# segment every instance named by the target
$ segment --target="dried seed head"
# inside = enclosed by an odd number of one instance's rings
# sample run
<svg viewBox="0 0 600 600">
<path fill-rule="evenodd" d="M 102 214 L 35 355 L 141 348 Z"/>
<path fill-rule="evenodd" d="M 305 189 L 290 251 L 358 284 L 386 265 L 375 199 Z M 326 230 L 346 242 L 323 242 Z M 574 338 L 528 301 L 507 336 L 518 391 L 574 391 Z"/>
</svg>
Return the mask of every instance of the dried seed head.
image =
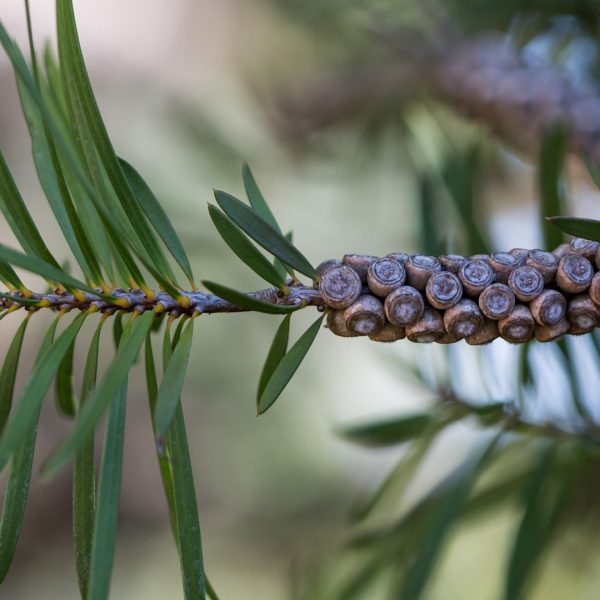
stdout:
<svg viewBox="0 0 600 600">
<path fill-rule="evenodd" d="M 444 325 L 447 333 L 460 339 L 473 335 L 483 324 L 484 320 L 484 316 L 475 302 L 469 299 L 463 299 L 452 307 L 445 311 L 443 318 Z"/>
<path fill-rule="evenodd" d="M 531 301 L 542 293 L 544 286 L 544 282 L 542 274 L 536 269 L 530 266 L 523 266 L 514 270 L 511 274 L 508 280 L 508 285 L 520 301 L 525 302 Z"/>
<path fill-rule="evenodd" d="M 331 332 L 340 337 L 356 337 L 356 335 L 347 328 L 346 319 L 345 319 L 343 310 L 328 310 L 326 323 Z"/>
<path fill-rule="evenodd" d="M 469 345 L 486 345 L 499 337 L 498 322 L 494 320 L 485 319 L 481 327 L 476 332 L 471 335 L 466 337 L 465 340 Z"/>
<path fill-rule="evenodd" d="M 462 298 L 463 290 L 461 283 L 458 277 L 453 273 L 445 271 L 433 274 L 429 280 L 426 287 L 426 296 L 428 301 L 434 308 L 441 309 L 447 309 L 454 305 Z"/>
<path fill-rule="evenodd" d="M 488 262 L 494 271 L 496 275 L 495 279 L 500 283 L 506 283 L 511 272 L 519 266 L 519 259 L 507 252 L 496 252 L 491 255 Z"/>
<path fill-rule="evenodd" d="M 507 285 L 500 283 L 494 283 L 485 289 L 479 296 L 479 306 L 483 314 L 489 319 L 498 320 L 508 315 L 513 309 L 515 305 L 515 296 L 513 292 Z"/>
<path fill-rule="evenodd" d="M 560 338 L 568 332 L 570 328 L 570 323 L 566 318 L 554 325 L 548 326 L 541 326 L 536 323 L 535 332 L 535 337 L 538 342 L 547 342 L 554 341 Z"/>
<path fill-rule="evenodd" d="M 581 294 L 572 298 L 569 302 L 567 309 L 567 318 L 571 325 L 570 333 L 577 335 L 590 332 L 600 324 L 600 310 L 593 302 L 588 294 Z"/>
<path fill-rule="evenodd" d="M 464 256 L 456 255 L 444 255 L 439 257 L 439 260 L 442 266 L 448 271 L 454 273 L 458 273 L 462 266 L 467 260 Z"/>
<path fill-rule="evenodd" d="M 369 335 L 374 333 L 381 329 L 385 323 L 385 317 L 383 305 L 380 300 L 370 295 L 365 295 L 359 297 L 352 305 L 344 309 L 344 317 L 346 321 L 346 326 L 349 331 L 357 335 Z"/>
<path fill-rule="evenodd" d="M 404 285 L 406 274 L 405 270 L 401 263 L 392 258 L 384 257 L 376 260 L 372 262 L 368 270 L 367 280 L 369 288 L 374 295 L 385 297 L 393 290 Z"/>
<path fill-rule="evenodd" d="M 559 263 L 556 273 L 556 282 L 559 288 L 568 293 L 575 294 L 585 291 L 588 287 L 594 274 L 594 270 L 590 261 L 582 255 L 572 254 L 562 258 Z"/>
<path fill-rule="evenodd" d="M 511 313 L 498 322 L 498 329 L 501 337 L 511 343 L 523 343 L 530 340 L 534 337 L 535 321 L 529 309 L 523 305 L 516 305 Z"/>
<path fill-rule="evenodd" d="M 417 290 L 410 286 L 403 286 L 391 292 L 385 299 L 384 308 L 387 320 L 393 324 L 400 326 L 406 326 L 416 322 L 422 315 L 424 311 L 424 301 L 422 296 Z"/>
<path fill-rule="evenodd" d="M 597 242 L 576 237 L 571 240 L 569 245 L 571 252 L 576 254 L 580 254 L 588 258 L 593 260 L 595 256 L 597 251 L 600 247 L 600 243 Z"/>
<path fill-rule="evenodd" d="M 535 249 L 529 252 L 525 260 L 525 265 L 529 266 L 537 270 L 542 275 L 545 284 L 550 283 L 554 278 L 557 268 L 559 260 L 553 253 Z"/>
<path fill-rule="evenodd" d="M 366 283 L 368 270 L 371 264 L 377 257 L 369 255 L 355 254 L 347 254 L 343 256 L 342 263 L 352 268 L 358 275 L 362 283 Z"/>
<path fill-rule="evenodd" d="M 426 307 L 420 319 L 414 323 L 406 327 L 406 335 L 409 340 L 420 343 L 431 343 L 441 338 L 446 332 L 441 313 L 435 309 Z"/>
<path fill-rule="evenodd" d="M 543 326 L 550 326 L 555 325 L 560 321 L 565 318 L 566 314 L 567 304 L 565 297 L 559 291 L 546 289 L 540 295 L 531 302 L 529 306 L 532 314 L 537 323 Z"/>
<path fill-rule="evenodd" d="M 419 255 L 410 256 L 405 265 L 407 276 L 407 281 L 409 285 L 420 291 L 424 291 L 429 279 L 434 273 L 442 270 L 442 267 L 438 259 L 432 256 Z"/>
<path fill-rule="evenodd" d="M 509 251 L 510 255 L 511 253 L 518 261 L 518 266 L 522 266 L 525 262 L 525 260 L 530 251 L 529 249 L 519 248 L 514 248 Z"/>
<path fill-rule="evenodd" d="M 345 265 L 330 267 L 322 276 L 319 285 L 319 289 L 323 300 L 326 305 L 336 309 L 343 309 L 351 305 L 359 296 L 361 292 L 361 282 L 357 273 L 351 268 Z"/>
<path fill-rule="evenodd" d="M 374 341 L 383 342 L 387 343 L 392 342 L 406 338 L 405 327 L 396 326 L 386 321 L 385 325 L 378 331 L 374 333 L 369 335 L 369 338 Z"/>
<path fill-rule="evenodd" d="M 461 268 L 459 272 L 459 277 L 464 287 L 465 295 L 475 296 L 479 294 L 489 285 L 493 283 L 495 275 L 493 270 L 487 263 L 477 259 L 478 260 L 468 260 Z"/>
</svg>

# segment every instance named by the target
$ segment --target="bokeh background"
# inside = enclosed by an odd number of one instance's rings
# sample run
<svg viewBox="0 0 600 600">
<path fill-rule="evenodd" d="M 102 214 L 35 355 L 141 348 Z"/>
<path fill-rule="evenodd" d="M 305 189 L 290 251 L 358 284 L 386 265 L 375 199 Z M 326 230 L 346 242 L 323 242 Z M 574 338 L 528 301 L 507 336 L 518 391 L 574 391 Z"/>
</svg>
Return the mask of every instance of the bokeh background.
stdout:
<svg viewBox="0 0 600 600">
<path fill-rule="evenodd" d="M 377 58 L 377 41 L 372 35 L 373 18 L 390 3 L 376 2 L 352 10 L 340 3 L 253 0 L 89 1 L 75 3 L 80 37 L 98 101 L 117 151 L 137 167 L 163 203 L 191 258 L 197 276 L 250 290 L 262 285 L 228 250 L 212 227 L 206 208 L 214 187 L 242 195 L 241 163 L 247 160 L 281 224 L 294 230 L 294 241 L 313 263 L 352 252 L 382 255 L 392 251 L 425 252 L 421 187 L 415 164 L 415 147 L 435 163 L 440 143 L 440 118 L 458 148 L 477 140 L 492 158 L 477 191 L 477 210 L 495 249 L 541 245 L 535 170 L 527 153 L 515 152 L 449 111 L 433 109 L 415 83 L 398 94 L 398 110 L 368 107 L 341 125 L 312 137 L 282 127 L 273 116 L 283 99 L 302 95 L 304 85 L 338 67 L 351 70 L 361 52 Z M 199 322 L 183 398 L 198 494 L 207 573 L 223 599 L 290 599 L 297 581 L 307 582 L 317 567 L 336 569 L 349 528 L 348 514 L 360 495 L 377 486 L 405 449 L 375 450 L 354 447 L 335 433 L 340 426 L 417 409 L 431 401 L 432 391 L 410 379 L 402 365 L 416 356 L 419 365 L 444 363 L 437 350 L 337 338 L 324 331 L 276 407 L 257 420 L 253 396 L 262 364 L 277 324 L 266 315 L 204 316 Z M 112 590 L 114 599 L 180 598 L 179 570 L 155 457 L 142 371 L 136 368 L 130 380 L 120 525 Z M 34 477 L 24 529 L 13 566 L 0 595 L 12 599 L 62 599 L 78 597 L 70 537 L 70 478 L 66 472 L 50 482 Z M 427 597 L 496 599 L 506 568 L 506 554 L 519 513 L 509 506 L 466 525 L 453 534 Z M 27 134 L 8 60 L 0 55 L 0 144 L 30 209 L 56 256 L 68 254 L 35 178 Z M 599 553 L 587 533 L 575 532 L 561 540 L 540 571 L 532 598 L 596 598 Z M 452 468 L 468 450 L 475 432 L 459 424 L 439 439 L 408 491 L 409 502 Z M 598 198 L 578 163 L 568 164 L 574 213 L 598 217 Z M 40 461 L 70 425 L 57 416 L 51 396 L 45 403 L 36 461 Z M 33 0 L 34 32 L 39 44 L 55 37 L 52 2 Z M 5 27 L 26 47 L 25 11 L 19 2 L 4 2 L 0 11 Z M 45 326 L 41 315 L 30 326 L 18 379 L 21 387 Z M 496 378 L 511 382 L 518 351 L 498 340 Z M 466 387 L 476 396 L 481 384 L 473 349 L 466 348 L 461 356 Z M 404 20 L 426 22 L 427 12 L 404 6 Z M 2 323 L 6 341 L 20 321 L 13 316 Z M 313 314 L 302 314 L 293 325 L 297 334 L 310 322 Z M 1 231 L 3 244 L 15 243 L 4 224 Z M 111 344 L 105 343 L 104 361 L 112 355 Z M 369 597 L 384 598 L 383 587 Z"/>
</svg>

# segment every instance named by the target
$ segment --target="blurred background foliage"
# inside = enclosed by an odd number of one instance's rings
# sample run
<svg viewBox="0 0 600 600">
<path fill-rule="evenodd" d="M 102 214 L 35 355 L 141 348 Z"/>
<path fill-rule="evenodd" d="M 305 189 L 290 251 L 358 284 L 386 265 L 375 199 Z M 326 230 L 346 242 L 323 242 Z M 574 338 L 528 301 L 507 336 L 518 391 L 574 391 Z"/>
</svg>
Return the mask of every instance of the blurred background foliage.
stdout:
<svg viewBox="0 0 600 600">
<path fill-rule="evenodd" d="M 207 569 L 222 598 L 452 598 L 596 598 L 599 568 L 597 491 L 599 487 L 598 337 L 594 334 L 543 347 L 533 342 L 520 349 L 498 340 L 490 347 L 417 347 L 404 342 L 387 346 L 323 335 L 276 408 L 257 420 L 253 400 L 256 380 L 276 324 L 266 315 L 227 315 L 201 319 L 183 399 L 198 490 Z M 542 216 L 558 212 L 598 218 L 598 194 L 578 156 L 564 155 L 560 132 L 549 132 L 536 149 L 518 147 L 491 134 L 488 126 L 469 121 L 428 92 L 427 44 L 451 45 L 462 38 L 493 30 L 578 79 L 596 85 L 598 70 L 598 2 L 493 2 L 482 0 L 435 2 L 253 0 L 77 3 L 78 26 L 93 84 L 115 146 L 147 179 L 171 217 L 200 276 L 253 290 L 260 284 L 225 250 L 205 213 L 212 187 L 240 192 L 239 166 L 248 160 L 278 218 L 313 263 L 354 251 L 380 255 L 393 251 L 472 254 L 497 249 L 553 246 L 557 234 L 544 226 Z M 145 409 L 143 377 L 131 377 L 120 526 L 113 586 L 113 598 L 171 598 L 180 581 Z M 3 587 L 6 598 L 76 598 L 77 590 L 71 563 L 69 477 L 65 474 L 51 482 L 34 481 L 16 562 Z M 11 69 L 3 55 L 0 59 L 0 142 L 20 187 L 53 252 L 61 256 L 61 237 L 36 185 Z M 40 458 L 66 429 L 48 402 L 40 425 Z M 21 3 L 10 3 L 1 8 L 3 21 L 24 48 L 26 36 Z M 54 36 L 51 4 L 32 0 L 37 39 Z M 351 102 L 306 101 L 324 81 L 332 95 Z M 353 79 L 356 102 L 335 84 Z M 306 107 L 326 107 L 326 115 L 306 113 Z M 3 244 L 15 241 L 2 229 Z M 18 371 L 21 386 L 28 373 Z"/>
</svg>

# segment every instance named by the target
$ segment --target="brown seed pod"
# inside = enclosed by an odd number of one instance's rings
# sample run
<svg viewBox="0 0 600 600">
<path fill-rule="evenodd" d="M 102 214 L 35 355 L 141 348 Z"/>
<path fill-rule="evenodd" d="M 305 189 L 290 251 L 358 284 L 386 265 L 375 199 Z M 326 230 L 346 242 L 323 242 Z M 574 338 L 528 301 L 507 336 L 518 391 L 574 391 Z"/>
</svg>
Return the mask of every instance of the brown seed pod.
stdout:
<svg viewBox="0 0 600 600">
<path fill-rule="evenodd" d="M 385 297 L 396 288 L 404 285 L 406 274 L 405 270 L 401 263 L 392 258 L 384 257 L 376 260 L 372 262 L 368 270 L 367 280 L 369 288 L 374 295 Z"/>
<path fill-rule="evenodd" d="M 565 256 L 566 256 L 571 253 L 570 243 L 563 243 L 553 250 L 552 253 L 559 260 Z"/>
<path fill-rule="evenodd" d="M 426 296 L 428 301 L 434 308 L 441 309 L 447 309 L 454 305 L 462 298 L 463 290 L 461 283 L 458 277 L 453 273 L 447 271 L 433 274 L 429 280 L 426 287 Z"/>
<path fill-rule="evenodd" d="M 385 325 L 378 331 L 374 333 L 369 335 L 369 338 L 374 341 L 383 342 L 387 343 L 392 342 L 406 338 L 405 328 L 398 326 L 392 324 L 386 321 Z"/>
<path fill-rule="evenodd" d="M 354 303 L 343 311 L 347 329 L 355 335 L 369 335 L 374 333 L 381 329 L 385 323 L 385 315 L 383 305 L 380 300 L 370 295 L 362 295 Z"/>
<path fill-rule="evenodd" d="M 362 283 L 366 283 L 368 270 L 371 264 L 377 257 L 369 255 L 355 254 L 347 254 L 343 256 L 342 263 L 352 268 L 358 275 Z"/>
<path fill-rule="evenodd" d="M 506 283 L 511 272 L 519 266 L 519 259 L 507 252 L 496 252 L 491 255 L 487 263 L 492 267 L 496 275 L 495 280 L 500 283 Z"/>
<path fill-rule="evenodd" d="M 596 272 L 593 276 L 588 289 L 588 293 L 591 299 L 596 305 L 600 306 L 600 272 Z"/>
<path fill-rule="evenodd" d="M 461 267 L 467 260 L 464 256 L 458 255 L 444 255 L 439 257 L 439 260 L 444 269 L 453 273 L 458 273 Z"/>
<path fill-rule="evenodd" d="M 498 322 L 494 320 L 485 319 L 481 327 L 476 332 L 471 335 L 466 337 L 465 340 L 469 345 L 486 345 L 499 337 Z"/>
<path fill-rule="evenodd" d="M 580 254 L 584 256 L 589 259 L 594 259 L 597 251 L 600 247 L 600 243 L 582 238 L 575 237 L 569 243 L 571 252 L 576 254 Z"/>
<path fill-rule="evenodd" d="M 397 261 L 402 265 L 404 266 L 408 259 L 409 259 L 410 255 L 406 253 L 390 253 L 386 255 L 387 258 L 391 258 Z"/>
<path fill-rule="evenodd" d="M 447 345 L 455 343 L 461 341 L 462 338 L 461 338 L 457 336 L 446 333 L 445 334 L 435 341 L 435 343 L 445 345 Z"/>
<path fill-rule="evenodd" d="M 414 323 L 406 327 L 406 336 L 411 341 L 421 343 L 431 343 L 441 338 L 446 332 L 441 313 L 435 309 L 426 307 L 420 319 Z"/>
<path fill-rule="evenodd" d="M 514 248 L 509 251 L 510 255 L 511 253 L 518 261 L 518 266 L 522 266 L 525 262 L 525 260 L 530 251 L 529 249 L 521 248 Z"/>
<path fill-rule="evenodd" d="M 343 310 L 327 310 L 327 316 L 326 323 L 331 332 L 340 337 L 356 337 L 356 335 L 347 328 L 346 321 Z"/>
<path fill-rule="evenodd" d="M 361 282 L 357 273 L 351 267 L 344 265 L 331 267 L 323 273 L 319 285 L 320 294 L 323 300 L 326 305 L 336 309 L 343 309 L 351 305 L 359 296 L 361 292 Z"/>
<path fill-rule="evenodd" d="M 545 284 L 550 283 L 553 279 L 556 272 L 559 260 L 554 254 L 540 250 L 534 249 L 529 252 L 525 260 L 525 265 L 529 266 L 537 270 L 542 275 Z"/>
<path fill-rule="evenodd" d="M 600 247 L 596 252 L 594 259 L 595 264 L 597 269 L 600 270 Z"/>
<path fill-rule="evenodd" d="M 593 302 L 588 294 L 580 294 L 572 298 L 569 302 L 567 309 L 567 318 L 571 325 L 570 333 L 577 335 L 590 332 L 600 324 L 600 310 Z"/>
<path fill-rule="evenodd" d="M 488 318 L 494 320 L 498 320 L 505 317 L 512 311 L 515 305 L 515 296 L 513 292 L 507 285 L 500 283 L 494 283 L 482 291 L 479 297 L 478 302 L 480 308 L 483 314 Z"/>
<path fill-rule="evenodd" d="M 438 259 L 432 256 L 420 255 L 415 255 L 410 257 L 405 264 L 407 275 L 407 281 L 409 285 L 420 291 L 424 291 L 428 281 L 431 275 L 442 270 L 442 267 Z"/>
<path fill-rule="evenodd" d="M 480 260 L 470 260 L 463 265 L 459 271 L 459 277 L 463 285 L 464 289 L 466 295 L 475 296 L 479 294 L 489 285 L 494 281 L 495 274 L 493 270 L 487 263 Z"/>
<path fill-rule="evenodd" d="M 445 311 L 443 318 L 445 329 L 447 333 L 460 339 L 473 335 L 483 324 L 484 317 L 480 309 L 474 301 L 467 299 L 463 299 L 452 307 Z"/>
<path fill-rule="evenodd" d="M 508 280 L 508 285 L 518 299 L 523 302 L 529 302 L 541 294 L 544 287 L 544 282 L 542 274 L 536 269 L 530 266 L 525 265 L 514 270 L 511 274 Z"/>
<path fill-rule="evenodd" d="M 476 254 L 468 257 L 468 260 L 479 260 L 484 262 L 487 263 L 489 262 L 490 256 L 487 254 L 480 253 L 482 254 Z"/>
<path fill-rule="evenodd" d="M 570 328 L 570 324 L 567 319 L 563 319 L 556 324 L 551 326 L 541 326 L 536 323 L 535 330 L 535 337 L 538 342 L 547 342 L 554 341 L 560 338 L 568 332 Z"/>
<path fill-rule="evenodd" d="M 384 305 L 385 315 L 390 323 L 400 326 L 406 326 L 412 324 L 421 318 L 425 307 L 423 297 L 417 290 L 410 286 L 403 286 L 394 290 L 386 297 Z"/>
<path fill-rule="evenodd" d="M 523 343 L 529 341 L 534 337 L 535 321 L 529 309 L 523 305 L 516 305 L 511 313 L 499 321 L 498 326 L 499 333 L 502 338 L 511 343 Z"/>
<path fill-rule="evenodd" d="M 550 326 L 555 325 L 566 317 L 567 303 L 565 297 L 559 291 L 546 289 L 536 298 L 529 304 L 530 310 L 536 322 L 543 326 Z"/>
<path fill-rule="evenodd" d="M 313 281 L 313 288 L 318 290 L 320 280 L 323 274 L 330 268 L 335 266 L 339 266 L 343 263 L 338 259 L 330 259 L 320 263 L 315 270 L 317 275 Z"/>
<path fill-rule="evenodd" d="M 583 256 L 578 254 L 572 254 L 562 258 L 559 263 L 556 273 L 556 282 L 559 288 L 568 293 L 575 294 L 585 291 L 588 287 L 594 274 L 593 266 L 589 260 Z"/>
</svg>

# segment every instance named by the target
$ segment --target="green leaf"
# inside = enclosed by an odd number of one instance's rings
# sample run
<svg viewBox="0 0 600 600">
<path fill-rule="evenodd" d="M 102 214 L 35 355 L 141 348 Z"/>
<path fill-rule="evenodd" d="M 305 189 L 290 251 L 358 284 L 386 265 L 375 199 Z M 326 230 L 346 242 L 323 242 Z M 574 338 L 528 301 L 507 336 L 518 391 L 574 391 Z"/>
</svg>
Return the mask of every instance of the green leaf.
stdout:
<svg viewBox="0 0 600 600">
<path fill-rule="evenodd" d="M 3 431 L 12 406 L 12 400 L 14 392 L 14 388 L 24 336 L 31 313 L 29 313 L 27 317 L 23 319 L 8 349 L 0 374 L 0 435 Z"/>
<path fill-rule="evenodd" d="M 73 373 L 73 363 L 75 347 L 75 342 L 74 340 L 61 362 L 56 377 L 55 386 L 56 402 L 60 412 L 67 416 L 74 417 L 76 412 L 74 388 Z"/>
<path fill-rule="evenodd" d="M 283 319 L 275 334 L 262 371 L 259 381 L 257 393 L 257 404 L 268 382 L 287 351 L 289 338 L 289 331 L 291 315 L 287 314 Z"/>
<path fill-rule="evenodd" d="M 202 283 L 207 289 L 222 299 L 232 303 L 234 305 L 248 310 L 272 314 L 283 314 L 295 311 L 303 307 L 299 306 L 280 305 L 268 303 L 258 300 L 242 292 L 237 291 L 214 282 L 203 280 Z"/>
<path fill-rule="evenodd" d="M 91 399 L 84 404 L 72 430 L 58 447 L 42 466 L 42 471 L 46 476 L 50 476 L 60 469 L 75 451 L 86 442 L 93 431 L 97 423 L 119 391 L 136 359 L 142 344 L 152 325 L 154 313 L 149 311 L 129 322 L 123 334 L 123 338 L 114 358 Z"/>
<path fill-rule="evenodd" d="M 596 187 L 600 188 L 600 170 L 593 160 L 591 159 L 589 155 L 585 155 L 582 157 L 589 174 Z"/>
<path fill-rule="evenodd" d="M 121 382 L 116 394 L 111 400 L 108 415 L 99 477 L 97 505 L 92 546 L 87 600 L 107 600 L 109 596 L 117 528 L 121 482 L 127 386 L 126 380 Z M 128 338 L 124 338 L 125 344 Z"/>
<path fill-rule="evenodd" d="M 423 412 L 408 415 L 382 421 L 349 427 L 340 430 L 339 432 L 343 437 L 352 442 L 366 446 L 379 447 L 389 446 L 404 443 L 418 436 L 425 431 L 428 426 L 434 421 L 433 413 Z"/>
<path fill-rule="evenodd" d="M 251 205 L 255 212 L 259 214 L 271 227 L 280 233 L 282 233 L 281 229 L 257 184 L 253 175 L 248 165 L 244 162 L 242 169 L 243 180 L 246 194 Z"/>
<path fill-rule="evenodd" d="M 88 585 L 92 550 L 96 505 L 95 490 L 94 436 L 92 432 L 87 442 L 75 455 L 73 469 L 72 498 L 73 536 L 74 554 L 80 592 L 82 598 L 87 598 Z M 99 345 L 102 329 L 107 319 L 103 318 L 99 322 L 91 341 L 84 368 L 80 399 L 80 406 L 92 396 L 95 387 L 98 367 Z"/>
<path fill-rule="evenodd" d="M 568 139 L 568 133 L 564 126 L 556 126 L 544 132 L 540 149 L 538 173 L 538 183 L 541 202 L 540 209 L 542 220 L 542 239 L 546 248 L 555 248 L 563 242 L 563 237 L 558 230 L 549 223 L 543 217 L 564 213 L 566 208 L 566 201 L 562 177 L 564 160 Z"/>
<path fill-rule="evenodd" d="M 315 339 L 321 326 L 324 316 L 321 316 L 314 322 L 296 342 L 281 360 L 274 371 L 257 403 L 258 414 L 263 414 L 275 402 L 297 370 L 307 353 Z"/>
<path fill-rule="evenodd" d="M 4 580 L 8 571 L 13 558 L 23 521 L 29 489 L 41 405 L 32 408 L 29 426 L 18 441 L 15 451 L 11 458 L 11 465 L 5 492 L 0 523 L 0 583 Z M 45 335 L 38 352 L 35 362 L 36 366 L 47 353 L 53 342 L 58 319 L 55 319 Z"/>
<path fill-rule="evenodd" d="M 580 218 L 556 216 L 547 218 L 550 223 L 565 233 L 575 236 L 594 241 L 600 241 L 600 221 L 584 218 Z"/>
<path fill-rule="evenodd" d="M 291 267 L 311 278 L 316 277 L 316 272 L 303 254 L 282 235 L 253 210 L 233 196 L 221 191 L 214 191 L 215 198 L 220 207 L 234 223 L 243 230 L 246 234 L 269 252 Z"/>
<path fill-rule="evenodd" d="M 17 289 L 24 289 L 24 285 L 14 270 L 10 265 L 5 262 L 0 260 L 0 281 L 6 285 L 11 286 Z"/>
<path fill-rule="evenodd" d="M 60 364 L 80 329 L 87 315 L 86 313 L 80 313 L 61 334 L 38 360 L 26 385 L 22 398 L 10 418 L 0 438 L 0 469 L 4 467 L 22 441 L 23 437 L 35 426 L 36 419 L 44 397 L 58 369 Z"/>
<path fill-rule="evenodd" d="M 213 205 L 209 203 L 208 206 L 209 214 L 214 225 L 225 242 L 238 257 L 257 274 L 264 279 L 281 289 L 285 286 L 285 282 L 283 278 L 269 261 L 247 238 L 233 223 L 232 221 Z"/>
<path fill-rule="evenodd" d="M 154 420 L 157 436 L 164 436 L 172 420 L 180 400 L 180 396 L 186 374 L 190 356 L 193 337 L 193 318 L 183 332 L 170 360 L 159 389 L 154 414 Z"/>
<path fill-rule="evenodd" d="M 192 285 L 193 283 L 193 275 L 191 266 L 182 244 L 166 213 L 141 175 L 125 160 L 119 159 L 121 168 L 136 199 L 148 219 Z"/>
</svg>

